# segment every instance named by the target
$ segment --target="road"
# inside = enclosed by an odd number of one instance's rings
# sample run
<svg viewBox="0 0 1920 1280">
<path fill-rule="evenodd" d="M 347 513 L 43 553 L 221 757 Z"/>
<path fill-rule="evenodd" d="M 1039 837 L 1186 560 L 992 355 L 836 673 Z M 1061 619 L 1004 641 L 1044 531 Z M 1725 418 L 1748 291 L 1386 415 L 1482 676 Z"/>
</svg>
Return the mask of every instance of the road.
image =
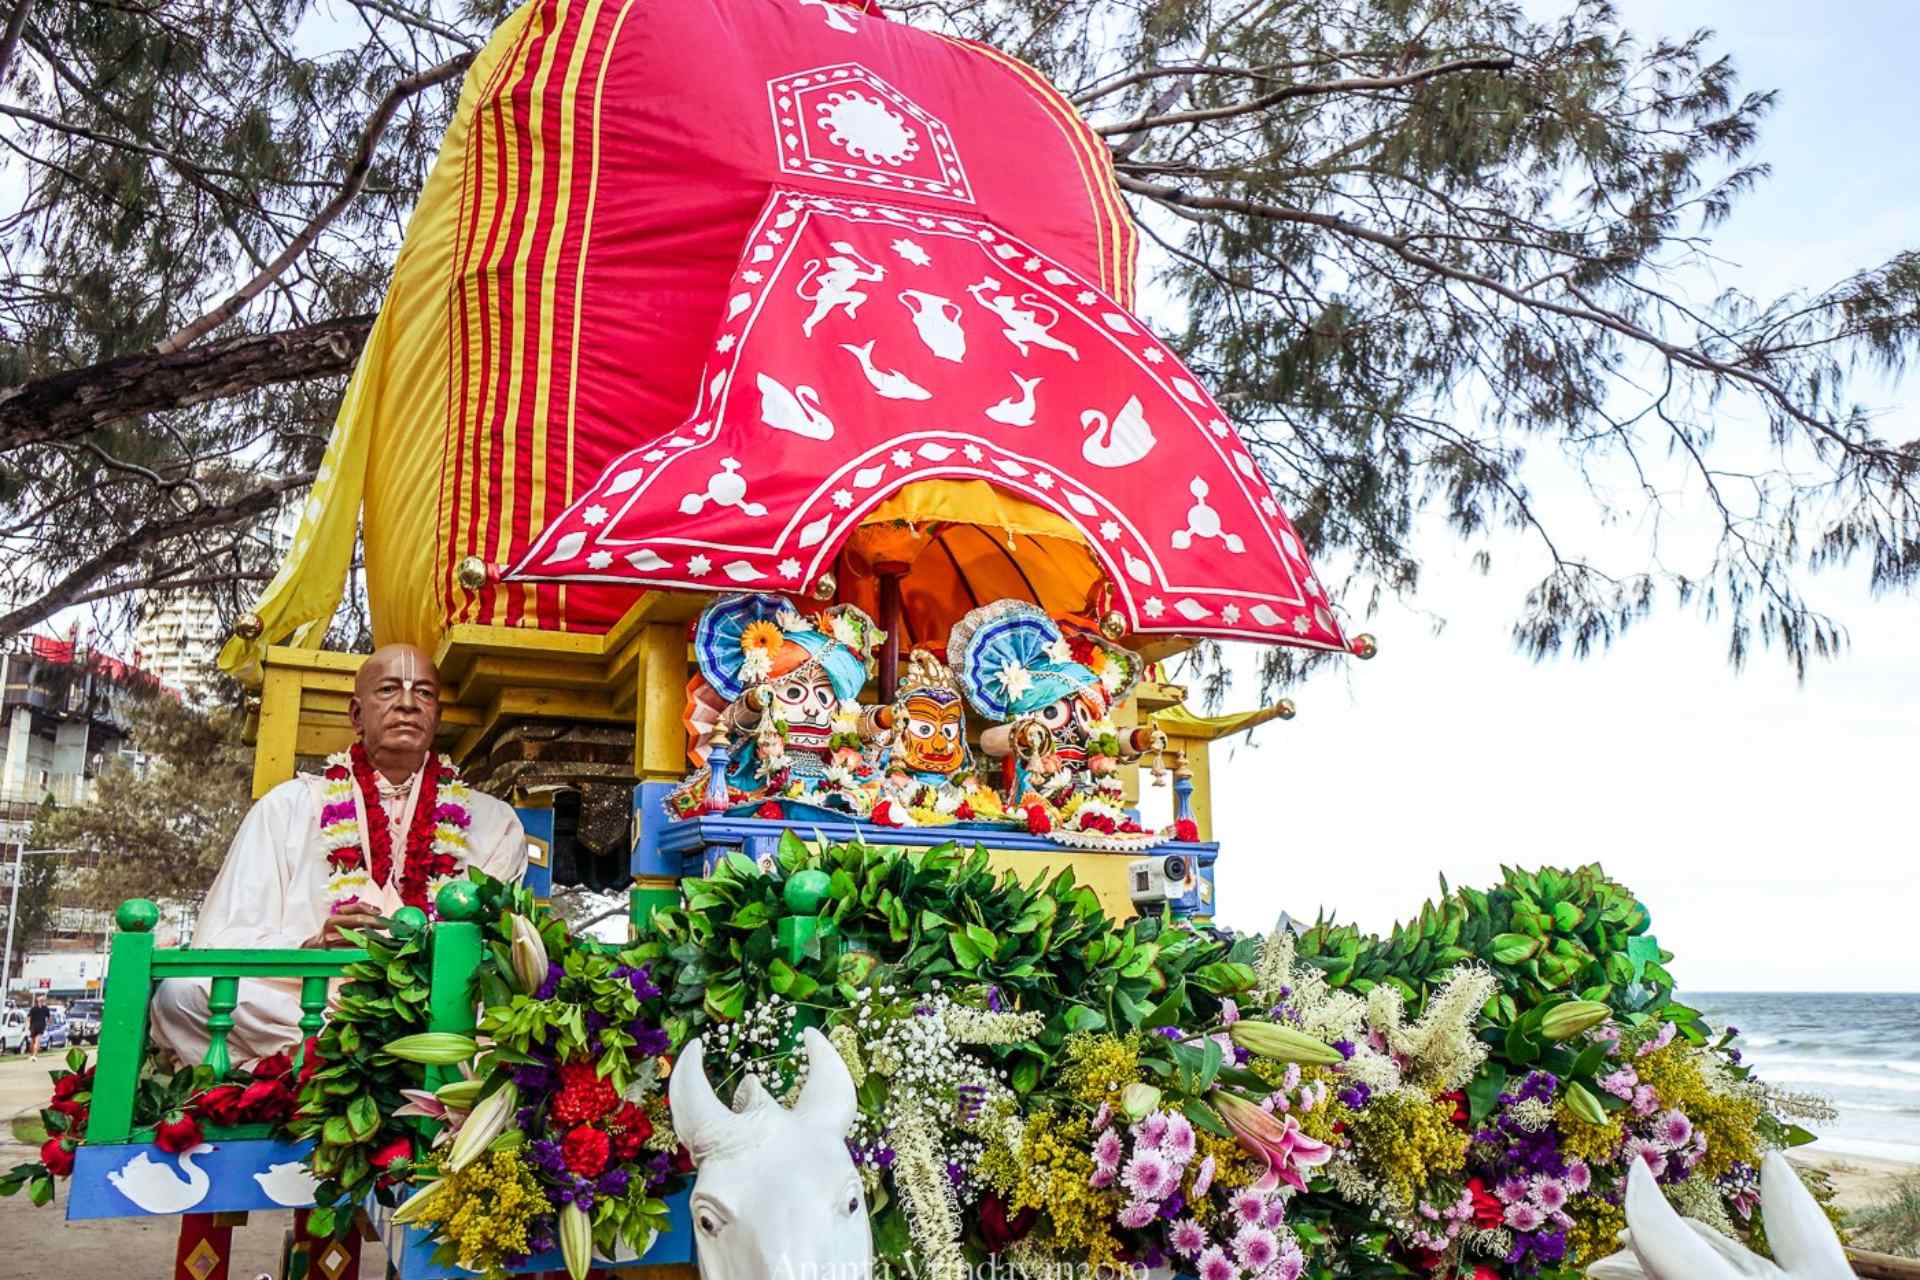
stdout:
<svg viewBox="0 0 1920 1280">
<path fill-rule="evenodd" d="M 65 1218 L 66 1182 L 61 1179 L 54 1203 L 35 1209 L 23 1192 L 0 1203 L 0 1276 L 17 1276 L 24 1280 L 88 1275 L 123 1280 L 170 1280 L 178 1226 L 175 1219 L 128 1219 L 67 1224 Z M 35 1116 L 51 1094 L 49 1071 L 62 1066 L 58 1052 L 32 1062 L 16 1055 L 0 1059 L 0 1162 L 0 1170 L 37 1158 L 37 1150 L 14 1140 L 11 1121 L 19 1115 Z M 236 1229 L 228 1280 L 249 1280 L 277 1273 L 284 1235 L 292 1227 L 290 1211 L 252 1214 L 247 1225 Z M 384 1250 L 375 1242 L 364 1246 L 362 1277 L 376 1278 L 384 1273 Z"/>
</svg>

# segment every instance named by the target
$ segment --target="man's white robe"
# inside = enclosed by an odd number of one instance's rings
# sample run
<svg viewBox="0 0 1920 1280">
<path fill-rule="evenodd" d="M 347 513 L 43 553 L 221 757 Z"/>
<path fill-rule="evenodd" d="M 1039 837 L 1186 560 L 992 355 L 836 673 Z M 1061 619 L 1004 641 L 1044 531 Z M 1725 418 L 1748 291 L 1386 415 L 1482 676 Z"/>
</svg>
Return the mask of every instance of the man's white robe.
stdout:
<svg viewBox="0 0 1920 1280">
<path fill-rule="evenodd" d="M 319 827 L 325 779 L 304 774 L 279 785 L 256 802 L 243 821 L 201 909 L 191 945 L 197 948 L 297 948 L 320 932 L 332 906 L 326 887 L 331 873 Z M 242 979 L 228 1043 L 231 1060 L 240 1065 L 293 1046 L 300 1039 L 298 982 Z M 209 979 L 168 979 L 157 986 L 151 1008 L 151 1040 L 192 1065 L 202 1061 L 208 1046 Z M 526 867 L 529 847 L 515 810 L 495 798 L 469 792 L 468 863 L 499 879 L 518 882 Z M 372 904 L 388 916 L 403 906 L 397 886 L 408 826 L 417 801 L 421 774 L 395 785 L 379 777 L 380 796 L 392 834 L 394 870 Z M 371 866 L 364 802 L 356 786 L 354 795 L 366 865 Z"/>
</svg>

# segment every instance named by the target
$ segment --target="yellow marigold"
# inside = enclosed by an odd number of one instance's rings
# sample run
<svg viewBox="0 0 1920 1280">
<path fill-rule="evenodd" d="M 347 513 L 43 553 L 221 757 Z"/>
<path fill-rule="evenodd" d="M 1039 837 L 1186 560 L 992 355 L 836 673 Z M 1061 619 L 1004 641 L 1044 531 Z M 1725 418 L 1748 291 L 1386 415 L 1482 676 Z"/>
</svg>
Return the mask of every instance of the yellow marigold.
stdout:
<svg viewBox="0 0 1920 1280">
<path fill-rule="evenodd" d="M 1106 1103 L 1117 1107 L 1120 1092 L 1139 1079 L 1138 1038 L 1078 1033 L 1068 1037 L 1064 1045 L 1065 1063 L 1060 1076 L 1070 1095 L 1093 1108 Z"/>
<path fill-rule="evenodd" d="M 1738 1163 L 1758 1165 L 1762 1156 L 1756 1129 L 1764 1108 L 1758 1098 L 1714 1088 L 1701 1068 L 1702 1053 L 1684 1041 L 1677 1040 L 1665 1047 L 1635 1059 L 1634 1066 L 1642 1083 L 1652 1086 L 1663 1108 L 1681 1110 L 1706 1138 L 1706 1152 L 1693 1176 L 1717 1179 Z"/>
<path fill-rule="evenodd" d="M 1452 1123 L 1453 1103 L 1396 1091 L 1376 1094 L 1366 1108 L 1352 1113 L 1346 1129 L 1362 1169 L 1389 1192 L 1396 1204 L 1409 1207 L 1422 1197 L 1435 1179 L 1463 1170 L 1470 1137 Z"/>
<path fill-rule="evenodd" d="M 460 1267 L 490 1276 L 504 1275 L 507 1256 L 529 1253 L 528 1235 L 531 1222 L 550 1208 L 534 1173 L 526 1167 L 519 1150 L 498 1151 L 456 1173 L 442 1172 L 442 1182 L 430 1201 L 431 1213 L 422 1217 L 438 1220 L 437 1237 L 456 1246 Z"/>
</svg>

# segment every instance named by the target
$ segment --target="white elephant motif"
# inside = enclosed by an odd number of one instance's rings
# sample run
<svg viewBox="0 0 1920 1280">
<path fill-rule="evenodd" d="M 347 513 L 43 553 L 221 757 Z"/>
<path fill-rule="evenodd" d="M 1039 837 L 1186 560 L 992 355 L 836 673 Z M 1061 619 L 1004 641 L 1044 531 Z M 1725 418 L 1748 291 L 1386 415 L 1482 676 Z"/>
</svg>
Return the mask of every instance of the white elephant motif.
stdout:
<svg viewBox="0 0 1920 1280">
<path fill-rule="evenodd" d="M 872 1268 L 871 1235 L 863 1187 L 844 1140 L 856 1116 L 855 1086 L 838 1052 L 817 1029 L 803 1032 L 809 1080 L 792 1109 L 782 1107 L 752 1075 L 739 1086 L 732 1110 L 719 1100 L 705 1074 L 702 1041 L 691 1042 L 676 1062 L 668 1086 L 675 1131 L 688 1148 L 697 1172 L 690 1201 L 701 1280 L 787 1280 L 812 1276 L 824 1280 L 869 1280 Z"/>
</svg>

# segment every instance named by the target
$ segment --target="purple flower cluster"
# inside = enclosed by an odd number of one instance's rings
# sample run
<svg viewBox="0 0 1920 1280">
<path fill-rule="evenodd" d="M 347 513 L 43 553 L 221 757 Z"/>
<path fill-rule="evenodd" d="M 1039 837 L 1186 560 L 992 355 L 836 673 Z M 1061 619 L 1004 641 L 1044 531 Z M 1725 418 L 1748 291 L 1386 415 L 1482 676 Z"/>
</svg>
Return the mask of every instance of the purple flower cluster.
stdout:
<svg viewBox="0 0 1920 1280">
<path fill-rule="evenodd" d="M 1504 1208 L 1504 1224 L 1512 1233 L 1514 1244 L 1505 1261 L 1523 1275 L 1535 1275 L 1545 1265 L 1560 1263 L 1565 1258 L 1570 1221 L 1563 1209 L 1573 1181 L 1581 1181 L 1587 1169 L 1579 1161 L 1569 1162 L 1559 1150 L 1559 1135 L 1551 1124 L 1535 1132 L 1514 1119 L 1512 1108 L 1523 1100 L 1551 1105 L 1559 1081 L 1553 1074 L 1537 1070 L 1527 1076 L 1516 1091 L 1498 1095 L 1498 1110 L 1475 1136 L 1470 1154 L 1471 1168 L 1491 1186 Z"/>
</svg>

